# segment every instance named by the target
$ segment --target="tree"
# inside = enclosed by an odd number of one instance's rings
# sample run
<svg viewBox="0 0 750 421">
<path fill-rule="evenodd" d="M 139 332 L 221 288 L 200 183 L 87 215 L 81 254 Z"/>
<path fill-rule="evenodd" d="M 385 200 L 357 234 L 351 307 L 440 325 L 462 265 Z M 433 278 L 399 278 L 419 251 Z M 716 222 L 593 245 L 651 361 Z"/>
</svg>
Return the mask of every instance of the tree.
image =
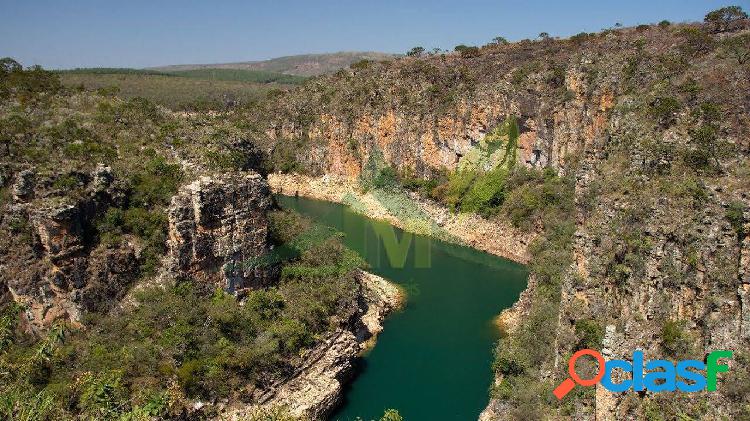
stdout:
<svg viewBox="0 0 750 421">
<path fill-rule="evenodd" d="M 721 49 L 723 54 L 729 57 L 736 59 L 741 66 L 750 60 L 750 34 L 743 34 L 738 36 L 726 38 L 721 42 Z"/>
<path fill-rule="evenodd" d="M 712 25 L 717 32 L 721 32 L 727 30 L 734 21 L 748 18 L 748 14 L 744 12 L 740 6 L 728 6 L 710 12 L 705 16 L 704 21 Z"/>
<path fill-rule="evenodd" d="M 388 409 L 383 413 L 385 414 L 381 417 L 380 421 L 403 421 L 403 418 L 396 409 Z"/>
<path fill-rule="evenodd" d="M 414 57 L 421 57 L 425 50 L 424 48 L 420 46 L 416 46 L 409 50 L 406 54 L 407 56 Z"/>
<path fill-rule="evenodd" d="M 22 66 L 18 62 L 13 59 L 9 57 L 4 58 L 0 59 L 0 73 L 6 73 L 17 72 L 22 70 Z"/>
<path fill-rule="evenodd" d="M 462 44 L 455 47 L 454 50 L 460 53 L 461 57 L 467 58 L 480 56 L 479 48 L 475 46 L 467 46 Z"/>
<path fill-rule="evenodd" d="M 543 40 L 549 40 L 551 38 L 549 34 L 550 33 L 545 32 L 541 32 L 538 37 Z"/>
<path fill-rule="evenodd" d="M 456 50 L 462 55 L 460 56 L 464 58 L 477 57 L 479 56 L 479 48 L 477 47 L 469 47 L 465 46 L 459 50 Z"/>
<path fill-rule="evenodd" d="M 672 23 L 668 20 L 663 20 L 659 22 L 658 25 L 660 28 L 664 29 L 670 26 L 671 24 Z"/>
<path fill-rule="evenodd" d="M 22 137 L 26 138 L 28 136 L 31 124 L 28 119 L 21 115 L 14 113 L 0 120 L 0 139 L 5 145 L 5 155 L 9 157 L 11 153 L 10 146 L 17 138 Z"/>
<path fill-rule="evenodd" d="M 715 47 L 715 42 L 711 35 L 701 28 L 693 27 L 684 27 L 679 32 L 684 41 L 682 45 L 679 45 L 680 50 L 684 53 L 691 56 L 707 53 Z"/>
<path fill-rule="evenodd" d="M 509 43 L 507 39 L 501 36 L 494 37 L 492 41 L 496 44 L 500 45 L 504 45 Z"/>
</svg>

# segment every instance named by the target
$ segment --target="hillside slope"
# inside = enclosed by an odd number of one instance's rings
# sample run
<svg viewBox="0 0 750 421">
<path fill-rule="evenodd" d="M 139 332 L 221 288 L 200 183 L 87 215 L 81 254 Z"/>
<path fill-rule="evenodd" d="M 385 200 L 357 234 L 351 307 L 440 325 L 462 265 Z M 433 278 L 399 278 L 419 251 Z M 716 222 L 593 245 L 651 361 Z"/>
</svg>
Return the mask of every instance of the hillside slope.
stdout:
<svg viewBox="0 0 750 421">
<path fill-rule="evenodd" d="M 332 73 L 340 69 L 345 68 L 356 62 L 363 60 L 371 60 L 376 61 L 389 60 L 394 58 L 393 54 L 374 52 L 338 52 L 337 53 L 311 54 L 287 56 L 260 61 L 207 64 L 194 64 L 172 65 L 154 67 L 149 69 L 160 71 L 176 71 L 206 69 L 240 69 L 268 71 L 300 76 L 314 76 Z"/>
</svg>

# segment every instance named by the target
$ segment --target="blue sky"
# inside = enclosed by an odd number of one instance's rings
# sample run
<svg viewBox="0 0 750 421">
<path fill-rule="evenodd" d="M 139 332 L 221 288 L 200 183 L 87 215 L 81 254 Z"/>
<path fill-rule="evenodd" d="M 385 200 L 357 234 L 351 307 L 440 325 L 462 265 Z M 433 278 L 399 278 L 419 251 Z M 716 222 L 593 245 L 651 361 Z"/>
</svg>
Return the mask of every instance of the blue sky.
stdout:
<svg viewBox="0 0 750 421">
<path fill-rule="evenodd" d="M 287 0 L 261 1 L 122 0 L 115 2 L 104 0 L 60 0 L 56 1 L 0 0 L 0 56 L 12 56 L 25 65 L 38 64 L 48 68 L 95 67 L 139 67 L 185 63 L 206 63 L 255 60 L 302 53 L 366 50 L 402 53 L 416 45 L 449 49 L 458 44 L 484 44 L 499 34 L 511 40 L 535 37 L 543 31 L 555 36 L 567 36 L 583 31 L 597 31 L 619 22 L 627 26 L 667 19 L 675 22 L 701 20 L 706 12 L 730 4 L 740 4 L 746 11 L 750 9 L 750 0 L 719 1 L 711 0 L 655 0 L 595 1 L 573 0 L 541 1 L 430 0 L 402 1 L 381 0 L 291 1 Z"/>
</svg>

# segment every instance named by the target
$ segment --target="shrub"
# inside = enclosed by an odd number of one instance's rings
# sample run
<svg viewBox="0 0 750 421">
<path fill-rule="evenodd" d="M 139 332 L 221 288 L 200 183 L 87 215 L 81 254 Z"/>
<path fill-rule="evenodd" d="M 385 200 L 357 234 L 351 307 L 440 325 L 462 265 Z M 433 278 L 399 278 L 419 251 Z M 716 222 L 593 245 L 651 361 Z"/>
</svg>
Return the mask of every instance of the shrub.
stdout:
<svg viewBox="0 0 750 421">
<path fill-rule="evenodd" d="M 144 153 L 152 158 L 146 162 L 144 171 L 132 175 L 130 181 L 133 190 L 131 200 L 134 205 L 140 207 L 152 207 L 156 205 L 166 205 L 176 192 L 183 177 L 182 171 L 179 164 L 169 164 L 164 157 L 155 154 L 153 150 L 148 150 Z"/>
<path fill-rule="evenodd" d="M 254 154 L 247 154 L 235 149 L 235 150 L 230 149 L 223 151 L 208 151 L 205 155 L 209 165 L 212 169 L 219 170 L 238 170 L 261 169 L 263 168 L 262 158 Z"/>
<path fill-rule="evenodd" d="M 668 28 L 671 24 L 671 22 L 667 20 L 663 20 L 658 23 L 658 26 L 663 29 Z"/>
<path fill-rule="evenodd" d="M 465 191 L 460 200 L 460 207 L 461 211 L 466 212 L 478 213 L 486 217 L 493 215 L 498 212 L 505 199 L 505 184 L 507 177 L 507 170 L 503 167 L 499 167 L 491 171 L 478 173 L 474 179 L 472 185 Z"/>
<path fill-rule="evenodd" d="M 408 190 L 418 192 L 423 196 L 428 197 L 432 196 L 432 191 L 441 183 L 437 179 L 431 178 L 426 179 L 415 177 L 405 176 L 400 177 L 400 182 L 403 187 Z"/>
<path fill-rule="evenodd" d="M 372 181 L 372 188 L 381 189 L 391 189 L 395 188 L 398 184 L 398 177 L 395 170 L 391 166 L 386 166 L 379 171 Z"/>
<path fill-rule="evenodd" d="M 75 174 L 68 173 L 70 174 L 64 174 L 57 177 L 52 184 L 53 188 L 58 189 L 69 191 L 74 189 L 82 184 L 81 179 Z"/>
<path fill-rule="evenodd" d="M 652 103 L 649 108 L 649 113 L 660 125 L 667 126 L 671 125 L 674 122 L 676 114 L 678 113 L 682 106 L 678 100 L 674 97 L 657 97 Z"/>
<path fill-rule="evenodd" d="M 570 37 L 569 40 L 574 43 L 576 44 L 580 44 L 582 43 L 591 37 L 591 35 L 585 32 L 581 32 Z"/>
<path fill-rule="evenodd" d="M 750 34 L 744 34 L 736 36 L 724 38 L 721 42 L 721 50 L 724 55 L 735 59 L 739 65 L 743 65 L 750 60 Z"/>
<path fill-rule="evenodd" d="M 370 67 L 375 62 L 372 60 L 367 59 L 363 59 L 351 64 L 350 67 L 354 70 L 364 70 Z"/>
<path fill-rule="evenodd" d="M 581 349 L 588 348 L 597 350 L 601 348 L 605 331 L 603 326 L 595 320 L 583 319 L 575 321 L 575 330 L 579 340 L 577 345 L 577 349 Z"/>
<path fill-rule="evenodd" d="M 163 210 L 134 207 L 124 209 L 113 207 L 107 210 L 95 223 L 96 228 L 101 243 L 107 245 L 117 245 L 121 240 L 123 234 L 131 234 L 137 236 L 142 241 L 141 258 L 141 273 L 146 274 L 154 274 L 159 265 L 161 256 L 165 253 L 165 244 L 167 236 L 167 218 Z"/>
<path fill-rule="evenodd" d="M 467 46 L 462 44 L 455 47 L 454 50 L 460 53 L 461 57 L 466 58 L 476 57 L 480 55 L 480 51 L 478 47 L 472 46 Z"/>
<path fill-rule="evenodd" d="M 506 196 L 503 212 L 507 215 L 515 226 L 527 230 L 533 229 L 534 225 L 544 214 L 553 214 L 555 209 L 563 209 L 567 210 L 572 208 L 572 201 L 570 195 L 570 188 L 566 182 L 549 169 L 544 172 L 516 169 L 508 182 L 510 190 Z"/>
<path fill-rule="evenodd" d="M 686 355 L 690 350 L 691 341 L 684 329 L 684 321 L 667 320 L 662 327 L 661 332 L 661 345 L 664 352 L 673 357 L 681 357 Z"/>
<path fill-rule="evenodd" d="M 679 47 L 683 53 L 689 56 L 693 56 L 706 53 L 714 47 L 715 43 L 713 39 L 710 35 L 700 28 L 687 27 L 681 29 L 679 33 L 682 36 L 683 42 Z"/>
<path fill-rule="evenodd" d="M 748 234 L 745 230 L 745 218 L 744 220 L 745 205 L 742 201 L 733 201 L 729 203 L 726 211 L 726 215 L 732 227 L 735 231 L 740 239 L 744 238 Z"/>
<path fill-rule="evenodd" d="M 683 159 L 687 166 L 699 172 L 716 172 L 720 170 L 720 166 L 719 157 L 723 155 L 725 143 L 718 140 L 718 129 L 714 126 L 710 124 L 702 124 L 696 128 L 690 129 L 689 133 L 691 137 L 691 148 L 685 151 L 683 155 Z"/>
<path fill-rule="evenodd" d="M 380 421 L 403 421 L 404 419 L 399 413 L 397 410 L 393 409 L 386 409 L 382 417 L 381 416 Z"/>
<path fill-rule="evenodd" d="M 303 148 L 303 141 L 300 139 L 280 139 L 279 141 L 275 142 L 270 155 L 270 161 L 271 169 L 276 172 L 288 173 L 295 172 L 305 172 L 297 157 L 297 153 Z"/>
</svg>

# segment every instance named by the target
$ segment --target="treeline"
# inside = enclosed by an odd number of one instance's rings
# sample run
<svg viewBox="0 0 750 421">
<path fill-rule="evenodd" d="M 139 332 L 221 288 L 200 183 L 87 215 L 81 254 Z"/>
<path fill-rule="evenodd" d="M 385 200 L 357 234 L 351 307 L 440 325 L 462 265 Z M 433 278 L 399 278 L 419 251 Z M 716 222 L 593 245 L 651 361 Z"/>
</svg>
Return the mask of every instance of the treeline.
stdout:
<svg viewBox="0 0 750 421">
<path fill-rule="evenodd" d="M 169 76 L 208 80 L 228 81 L 258 83 L 262 84 L 271 83 L 296 85 L 304 82 L 308 78 L 301 76 L 291 75 L 275 72 L 258 70 L 238 69 L 214 69 L 212 68 L 174 71 L 167 72 L 148 69 L 120 68 L 95 67 L 91 68 L 79 68 L 64 70 L 56 70 L 55 73 L 84 75 L 88 74 L 99 75 L 135 75 L 158 76 Z"/>
</svg>

